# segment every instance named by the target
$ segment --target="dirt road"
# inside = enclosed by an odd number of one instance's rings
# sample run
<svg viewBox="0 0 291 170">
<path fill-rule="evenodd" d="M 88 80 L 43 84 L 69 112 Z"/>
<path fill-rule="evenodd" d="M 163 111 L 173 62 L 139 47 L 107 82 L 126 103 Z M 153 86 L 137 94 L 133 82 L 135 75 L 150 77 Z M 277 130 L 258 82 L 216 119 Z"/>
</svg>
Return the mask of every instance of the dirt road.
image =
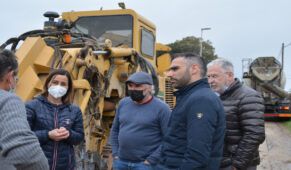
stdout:
<svg viewBox="0 0 291 170">
<path fill-rule="evenodd" d="M 264 143 L 260 146 L 261 164 L 259 165 L 258 170 L 291 170 L 291 133 L 286 129 L 282 126 L 280 122 L 266 122 L 265 126 L 266 128 L 266 139 Z"/>
</svg>

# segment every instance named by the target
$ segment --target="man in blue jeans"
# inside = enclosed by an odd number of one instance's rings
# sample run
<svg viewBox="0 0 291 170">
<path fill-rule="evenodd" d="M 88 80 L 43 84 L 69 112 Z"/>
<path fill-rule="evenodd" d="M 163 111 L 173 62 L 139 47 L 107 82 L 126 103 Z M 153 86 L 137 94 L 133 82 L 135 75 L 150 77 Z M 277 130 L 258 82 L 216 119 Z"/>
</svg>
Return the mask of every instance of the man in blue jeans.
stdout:
<svg viewBox="0 0 291 170">
<path fill-rule="evenodd" d="M 119 106 L 117 109 L 113 124 L 111 129 L 110 142 L 112 149 L 112 154 L 114 159 L 113 166 L 113 170 L 141 170 L 154 169 L 155 165 L 159 163 L 161 150 L 161 143 L 166 130 L 170 114 L 170 110 L 168 105 L 159 99 L 153 96 L 153 81 L 150 75 L 144 72 L 137 72 L 129 77 L 126 83 L 129 97 L 126 97 L 120 101 Z"/>
<path fill-rule="evenodd" d="M 185 170 L 218 170 L 221 158 L 222 158 L 225 124 L 225 116 L 222 103 L 216 94 L 211 89 L 205 77 L 206 73 L 206 66 L 203 58 L 197 55 L 189 53 L 179 53 L 172 56 L 171 65 L 167 74 L 170 79 L 173 86 L 178 89 L 175 93 L 176 99 L 176 105 L 172 112 L 166 134 L 163 141 L 161 157 L 161 162 L 158 168 L 164 170 L 174 169 Z"/>
</svg>

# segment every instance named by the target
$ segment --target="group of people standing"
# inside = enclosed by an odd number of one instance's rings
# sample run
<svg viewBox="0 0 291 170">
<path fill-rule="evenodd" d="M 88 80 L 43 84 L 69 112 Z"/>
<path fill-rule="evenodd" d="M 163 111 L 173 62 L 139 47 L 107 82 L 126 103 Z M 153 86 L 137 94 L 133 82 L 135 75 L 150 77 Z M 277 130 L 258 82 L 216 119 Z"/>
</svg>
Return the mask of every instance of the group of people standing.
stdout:
<svg viewBox="0 0 291 170">
<path fill-rule="evenodd" d="M 191 53 L 179 53 L 172 56 L 171 65 L 167 72 L 173 87 L 177 89 L 174 93 L 176 97 L 176 105 L 171 111 L 167 104 L 154 96 L 153 81 L 151 76 L 144 72 L 138 72 L 131 75 L 126 82 L 128 97 L 123 98 L 119 103 L 110 133 L 110 143 L 112 147 L 113 165 L 113 170 L 237 170 L 255 170 L 260 161 L 258 150 L 259 145 L 264 141 L 265 135 L 263 114 L 264 110 L 263 100 L 259 93 L 243 85 L 234 75 L 233 65 L 225 59 L 217 59 L 206 64 L 203 58 Z M 8 170 L 16 169 L 27 170 L 71 170 L 75 169 L 75 162 L 73 145 L 81 143 L 84 139 L 82 113 L 76 105 L 72 104 L 73 84 L 70 74 L 66 70 L 58 69 L 51 72 L 45 82 L 42 94 L 24 105 L 17 96 L 9 92 L 14 90 L 16 86 L 18 68 L 16 57 L 13 53 L 7 50 L 1 50 L 0 56 L 0 165 Z"/>
<path fill-rule="evenodd" d="M 18 66 L 15 54 L 8 50 L 4 50 L 0 52 L 0 143 L 0 169 L 7 170 L 12 170 L 16 169 L 23 170 L 73 170 L 75 167 L 74 151 L 73 146 L 81 143 L 84 139 L 82 115 L 81 111 L 78 106 L 72 104 L 73 84 L 71 77 L 68 71 L 62 69 L 58 69 L 51 72 L 44 83 L 43 93 L 31 101 L 28 102 L 24 105 L 18 97 L 10 92 L 15 90 L 17 78 Z"/>
<path fill-rule="evenodd" d="M 217 59 L 206 64 L 202 57 L 191 53 L 180 53 L 172 55 L 171 61 L 171 65 L 167 72 L 173 87 L 177 89 L 174 93 L 176 97 L 176 105 L 171 112 L 168 105 L 153 96 L 150 87 L 153 83 L 150 75 L 142 72 L 138 72 L 130 76 L 126 83 L 128 88 L 128 97 L 122 99 L 117 109 L 116 115 L 111 129 L 110 144 L 112 145 L 113 165 L 113 170 L 231 170 L 256 170 L 260 161 L 258 149 L 260 144 L 265 140 L 264 120 L 263 116 L 264 110 L 263 100 L 259 93 L 252 89 L 243 85 L 239 80 L 234 77 L 234 69 L 232 63 L 224 59 Z"/>
</svg>

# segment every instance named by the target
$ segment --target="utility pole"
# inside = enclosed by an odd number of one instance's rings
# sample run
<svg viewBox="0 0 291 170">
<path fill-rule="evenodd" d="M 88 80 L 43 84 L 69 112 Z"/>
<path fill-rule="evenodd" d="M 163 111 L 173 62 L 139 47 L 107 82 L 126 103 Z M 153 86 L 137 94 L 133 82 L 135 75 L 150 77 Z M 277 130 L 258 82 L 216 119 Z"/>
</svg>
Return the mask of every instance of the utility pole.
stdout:
<svg viewBox="0 0 291 170">
<path fill-rule="evenodd" d="M 201 28 L 201 32 L 200 43 L 200 56 L 202 57 L 203 43 L 203 31 L 207 30 L 211 30 L 211 28 L 209 27 L 205 27 L 207 28 Z"/>
<path fill-rule="evenodd" d="M 281 59 L 282 65 L 282 71 L 284 67 L 284 50 L 285 46 L 283 42 L 282 44 L 282 51 L 281 49 L 282 53 L 282 57 Z"/>
</svg>

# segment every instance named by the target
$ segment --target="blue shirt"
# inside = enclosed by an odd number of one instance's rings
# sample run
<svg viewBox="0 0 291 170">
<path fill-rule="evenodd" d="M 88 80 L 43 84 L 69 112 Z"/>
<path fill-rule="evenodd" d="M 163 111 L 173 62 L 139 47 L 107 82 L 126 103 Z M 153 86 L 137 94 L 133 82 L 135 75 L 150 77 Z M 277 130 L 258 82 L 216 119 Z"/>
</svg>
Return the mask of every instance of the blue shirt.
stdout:
<svg viewBox="0 0 291 170">
<path fill-rule="evenodd" d="M 170 115 L 170 111 L 169 106 L 159 99 L 154 97 L 149 103 L 143 104 L 138 104 L 134 102 L 128 96 L 120 101 L 112 127 L 111 132 L 110 139 L 110 143 L 112 147 L 112 152 L 113 156 L 118 156 L 120 159 L 133 162 L 140 162 L 146 160 L 153 164 L 157 164 L 159 161 L 161 149 L 161 143 L 167 127 L 168 122 Z"/>
</svg>

